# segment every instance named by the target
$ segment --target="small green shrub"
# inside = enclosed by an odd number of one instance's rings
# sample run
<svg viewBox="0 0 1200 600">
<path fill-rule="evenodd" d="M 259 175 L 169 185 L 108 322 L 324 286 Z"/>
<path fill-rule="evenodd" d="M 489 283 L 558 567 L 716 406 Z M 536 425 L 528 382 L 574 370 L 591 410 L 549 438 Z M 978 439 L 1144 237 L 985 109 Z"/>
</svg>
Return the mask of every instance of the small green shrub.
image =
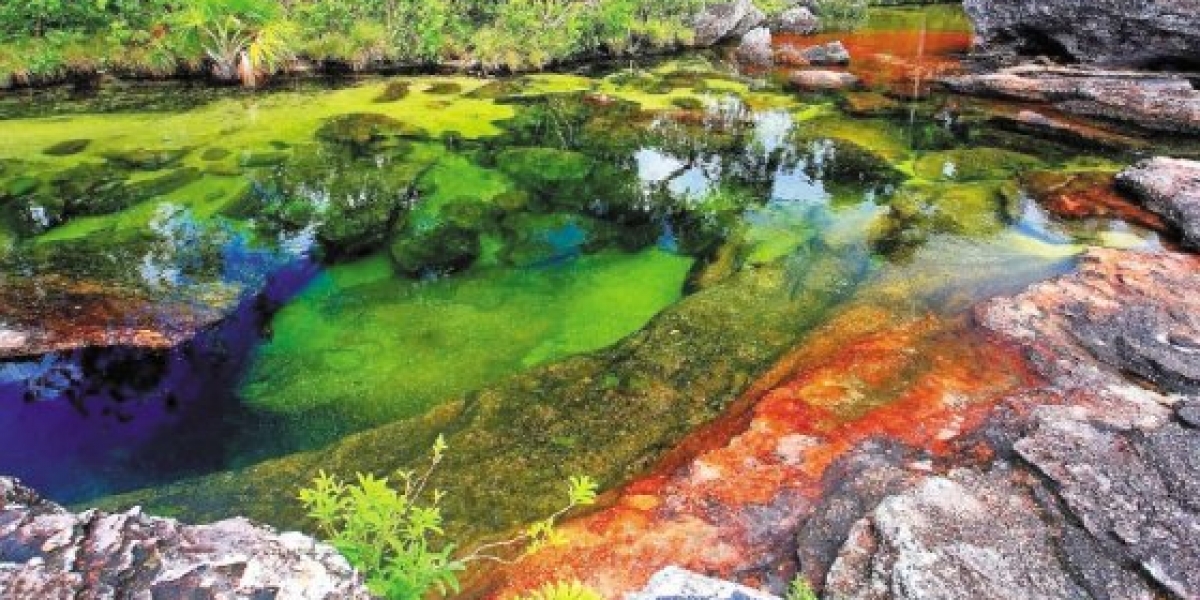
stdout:
<svg viewBox="0 0 1200 600">
<path fill-rule="evenodd" d="M 869 15 L 869 0 L 814 0 L 814 10 L 820 18 L 822 30 L 827 31 L 851 31 L 862 28 L 866 25 Z"/>
<path fill-rule="evenodd" d="M 791 583 L 785 596 L 785 600 L 819 600 L 819 597 L 806 579 L 802 576 L 797 576 Z"/>
<path fill-rule="evenodd" d="M 443 594 L 458 590 L 457 574 L 472 563 L 481 561 L 512 562 L 498 553 L 508 549 L 522 549 L 527 553 L 561 542 L 561 535 L 556 528 L 557 521 L 573 508 L 594 504 L 598 485 L 589 477 L 570 477 L 568 488 L 568 502 L 564 508 L 547 518 L 533 524 L 511 539 L 484 545 L 465 555 L 456 556 L 457 545 L 444 541 L 443 520 L 440 507 L 445 492 L 429 488 L 431 479 L 447 450 L 444 438 L 440 436 L 433 447 L 431 461 L 424 473 L 405 471 L 396 473 L 398 489 L 387 479 L 359 473 L 355 483 L 346 483 L 322 471 L 313 481 L 311 487 L 300 490 L 299 499 L 323 536 L 363 573 L 372 592 L 394 600 L 418 600 L 433 590 Z"/>
</svg>

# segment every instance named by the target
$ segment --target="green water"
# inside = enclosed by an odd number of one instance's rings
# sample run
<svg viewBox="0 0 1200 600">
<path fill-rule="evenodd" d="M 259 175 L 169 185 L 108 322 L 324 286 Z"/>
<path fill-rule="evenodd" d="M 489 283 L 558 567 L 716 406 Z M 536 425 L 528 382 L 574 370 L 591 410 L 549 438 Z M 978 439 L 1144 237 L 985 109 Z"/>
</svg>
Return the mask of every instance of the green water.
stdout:
<svg viewBox="0 0 1200 600">
<path fill-rule="evenodd" d="M 610 488 L 641 472 L 691 431 L 714 418 L 827 316 L 854 302 L 876 302 L 905 313 L 955 315 L 977 301 L 1064 272 L 1089 245 L 1156 248 L 1158 235 L 1112 220 L 1065 221 L 1045 212 L 1030 197 L 1021 176 L 1032 171 L 1114 171 L 1133 154 L 1045 140 L 996 125 L 990 104 L 934 94 L 867 116 L 848 116 L 843 95 L 797 95 L 771 75 L 739 73 L 718 53 L 701 53 L 644 64 L 492 80 L 458 77 L 375 78 L 324 87 L 309 83 L 257 93 L 207 93 L 172 104 L 173 88 L 42 103 L 0 100 L 0 279 L 56 290 L 116 290 L 159 307 L 192 302 L 233 316 L 178 350 L 151 353 L 99 349 L 12 361 L 0 373 L 0 440 L 0 472 L 15 472 L 66 501 L 137 504 L 195 519 L 242 513 L 282 525 L 302 524 L 290 493 L 320 469 L 387 472 L 417 464 L 436 435 L 446 433 L 452 448 L 441 475 L 453 530 L 479 536 L 526 521 L 556 505 L 563 476 L 589 472 Z M 966 23 L 957 9 L 876 11 L 874 29 L 959 31 Z M 0 322 L 5 329 L 37 327 L 14 308 Z"/>
</svg>

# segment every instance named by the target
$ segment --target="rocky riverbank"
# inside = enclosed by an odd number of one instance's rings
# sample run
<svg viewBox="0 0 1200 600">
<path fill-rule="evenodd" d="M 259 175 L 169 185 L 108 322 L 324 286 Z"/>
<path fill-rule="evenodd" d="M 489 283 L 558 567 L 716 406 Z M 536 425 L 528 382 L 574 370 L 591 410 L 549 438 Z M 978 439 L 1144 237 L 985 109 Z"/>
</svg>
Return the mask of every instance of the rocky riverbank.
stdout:
<svg viewBox="0 0 1200 600">
<path fill-rule="evenodd" d="M 329 600 L 366 600 L 371 598 L 359 576 L 334 549 L 299 533 L 280 533 L 239 518 L 198 526 L 184 525 L 174 520 L 147 516 L 137 509 L 115 514 L 92 510 L 76 514 L 46 500 L 13 479 L 0 478 L 0 596 L 8 600 L 47 600 L 127 598 L 195 598 Z"/>
</svg>

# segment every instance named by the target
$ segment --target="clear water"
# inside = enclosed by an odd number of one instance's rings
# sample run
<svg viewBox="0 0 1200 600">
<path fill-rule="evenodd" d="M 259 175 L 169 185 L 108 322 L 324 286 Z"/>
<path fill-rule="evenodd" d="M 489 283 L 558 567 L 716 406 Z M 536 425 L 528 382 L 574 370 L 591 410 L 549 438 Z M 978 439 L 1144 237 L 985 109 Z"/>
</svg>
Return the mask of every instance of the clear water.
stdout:
<svg viewBox="0 0 1200 600">
<path fill-rule="evenodd" d="M 190 516 L 244 512 L 286 524 L 296 519 L 286 497 L 319 467 L 386 471 L 418 460 L 431 435 L 448 429 L 457 458 L 445 467 L 449 488 L 498 490 L 516 510 L 449 507 L 495 529 L 535 513 L 566 468 L 590 472 L 614 486 L 716 414 L 827 314 L 853 299 L 871 296 L 911 311 L 953 315 L 976 300 L 1066 271 L 1089 244 L 1155 248 L 1158 235 L 1114 219 L 1064 220 L 1041 209 L 1021 185 L 1024 172 L 1111 172 L 1130 157 L 1115 151 L 1064 145 L 993 125 L 994 106 L 929 92 L 923 79 L 949 68 L 969 38 L 960 12 L 938 9 L 877 11 L 873 28 L 846 39 L 879 90 L 908 98 L 848 112 L 850 100 L 878 100 L 881 96 L 801 95 L 784 89 L 777 73 L 740 73 L 719 54 L 701 54 L 580 74 L 548 74 L 498 80 L 431 76 L 314 84 L 253 94 L 162 86 L 71 99 L 58 92 L 0 100 L 0 284 L 11 290 L 0 309 L 0 333 L 38 326 L 71 332 L 100 298 L 121 297 L 107 322 L 149 322 L 168 330 L 192 310 L 216 311 L 226 317 L 169 351 L 97 345 L 0 362 L 0 472 L 18 476 L 63 502 L 88 502 L 137 489 L 129 499 Z"/>
</svg>

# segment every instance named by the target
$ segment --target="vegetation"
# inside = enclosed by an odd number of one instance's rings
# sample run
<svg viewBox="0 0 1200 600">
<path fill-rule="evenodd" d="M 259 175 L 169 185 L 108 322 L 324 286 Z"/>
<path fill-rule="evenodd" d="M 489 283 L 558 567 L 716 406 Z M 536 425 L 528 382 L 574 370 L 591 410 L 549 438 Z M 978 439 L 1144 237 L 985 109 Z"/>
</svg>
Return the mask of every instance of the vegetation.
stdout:
<svg viewBox="0 0 1200 600">
<path fill-rule="evenodd" d="M 503 553 L 520 547 L 529 553 L 561 541 L 560 534 L 555 527 L 558 519 L 574 508 L 594 504 L 598 485 L 590 477 L 570 477 L 567 506 L 546 519 L 536 522 L 511 539 L 484 545 L 467 554 L 456 556 L 457 546 L 440 540 L 443 535 L 441 505 L 445 493 L 429 487 L 433 475 L 445 456 L 447 444 L 440 435 L 433 446 L 431 462 L 423 473 L 404 471 L 396 473 L 400 489 L 393 487 L 389 479 L 361 473 L 356 476 L 357 483 L 347 483 L 322 471 L 313 481 L 311 487 L 300 490 L 299 499 L 326 539 L 366 576 L 370 591 L 393 600 L 417 600 L 432 590 L 443 594 L 458 590 L 457 574 L 476 561 L 511 562 Z M 549 595 L 544 598 L 590 598 L 577 595 Z M 584 589 L 567 586 L 553 591 L 566 593 Z"/>
<path fill-rule="evenodd" d="M 227 0 L 175 2 L 168 0 L 0 0 L 0 86 L 50 80 L 108 70 L 166 77 L 179 71 L 210 71 L 218 80 L 255 83 L 262 74 L 278 70 L 295 56 L 360 69 L 383 63 L 425 64 L 439 62 L 456 62 L 491 69 L 537 69 L 559 60 L 599 53 L 616 55 L 683 44 L 690 40 L 690 22 L 705 0 Z"/>
<path fill-rule="evenodd" d="M 785 600 L 819 600 L 819 597 L 806 579 L 802 576 L 797 576 L 791 583 L 785 596 Z"/>
</svg>

